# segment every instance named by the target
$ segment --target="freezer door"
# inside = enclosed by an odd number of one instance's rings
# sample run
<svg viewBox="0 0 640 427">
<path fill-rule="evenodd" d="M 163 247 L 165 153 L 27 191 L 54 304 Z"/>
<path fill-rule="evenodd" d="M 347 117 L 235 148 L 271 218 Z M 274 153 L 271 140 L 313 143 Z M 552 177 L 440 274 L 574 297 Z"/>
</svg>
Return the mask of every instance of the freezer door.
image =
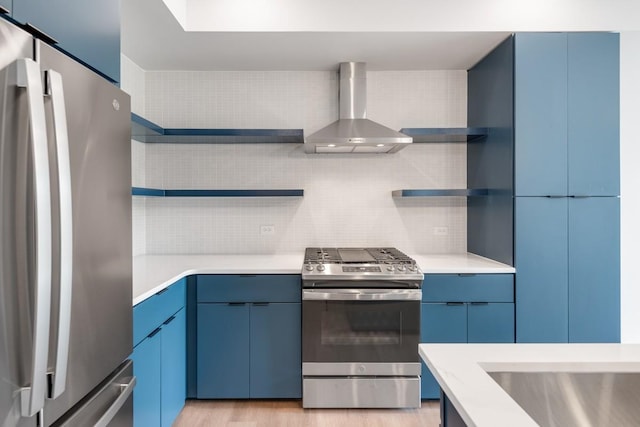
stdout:
<svg viewBox="0 0 640 427">
<path fill-rule="evenodd" d="M 64 198 L 60 197 L 66 187 L 61 157 L 52 161 L 51 175 L 53 224 L 53 271 L 51 333 L 49 356 L 49 368 L 53 375 L 52 381 L 64 384 L 64 392 L 47 400 L 44 412 L 44 425 L 48 426 L 69 410 L 116 369 L 132 353 L 132 317 L 131 182 L 130 100 L 128 95 L 96 74 L 46 44 L 36 42 L 36 56 L 47 85 L 59 76 L 63 94 L 70 173 L 72 229 L 65 231 Z M 58 149 L 61 139 L 60 109 L 55 109 L 58 98 L 48 95 L 45 99 L 49 146 L 52 157 L 65 152 Z M 70 268 L 71 275 L 70 326 L 66 326 L 64 297 L 61 268 Z M 65 256 L 65 242 L 72 235 L 72 260 Z M 67 341 L 68 336 L 68 360 L 57 363 L 66 353 L 58 348 Z M 44 91 L 61 90 L 52 86 Z"/>
<path fill-rule="evenodd" d="M 34 329 L 36 293 L 36 278 L 35 223 L 33 151 L 28 89 L 17 86 L 18 73 L 17 60 L 31 59 L 33 55 L 33 39 L 26 33 L 0 19 L 0 426 L 36 426 L 36 417 L 22 417 L 19 389 L 32 386 L 34 361 Z M 44 403 L 44 388 L 39 396 Z"/>
<path fill-rule="evenodd" d="M 85 427 L 89 426 L 100 427 L 133 427 L 133 390 L 137 381 L 133 374 L 133 363 L 129 360 L 124 363 L 110 376 L 93 391 L 78 405 L 71 411 L 55 422 L 54 427 Z"/>
</svg>

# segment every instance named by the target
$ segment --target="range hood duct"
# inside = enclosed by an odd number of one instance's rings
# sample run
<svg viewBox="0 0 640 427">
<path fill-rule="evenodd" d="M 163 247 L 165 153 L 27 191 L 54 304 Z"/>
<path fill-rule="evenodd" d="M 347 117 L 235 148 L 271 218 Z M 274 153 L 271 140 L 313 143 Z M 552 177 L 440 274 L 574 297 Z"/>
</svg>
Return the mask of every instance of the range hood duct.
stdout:
<svg viewBox="0 0 640 427">
<path fill-rule="evenodd" d="M 306 153 L 394 153 L 405 147 L 412 142 L 412 137 L 406 135 L 372 121 L 366 118 L 366 63 L 360 62 L 340 63 L 339 82 L 339 105 L 340 119 L 323 128 L 306 138 L 304 146 Z"/>
</svg>

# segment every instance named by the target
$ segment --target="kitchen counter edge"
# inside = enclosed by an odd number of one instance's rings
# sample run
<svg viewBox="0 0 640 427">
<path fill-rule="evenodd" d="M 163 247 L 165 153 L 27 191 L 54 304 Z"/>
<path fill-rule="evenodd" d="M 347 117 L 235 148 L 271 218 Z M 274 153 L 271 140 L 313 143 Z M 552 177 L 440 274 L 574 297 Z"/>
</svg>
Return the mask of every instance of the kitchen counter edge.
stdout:
<svg viewBox="0 0 640 427">
<path fill-rule="evenodd" d="M 435 377 L 439 384 L 468 427 L 509 427 L 514 426 L 525 427 L 538 425 L 486 372 L 640 372 L 640 344 L 419 344 L 419 354 Z"/>
<path fill-rule="evenodd" d="M 191 275 L 204 274 L 301 274 L 301 270 L 304 256 L 302 252 L 293 254 L 269 255 L 140 255 L 133 258 L 133 273 L 132 302 L 134 306 L 138 304 L 184 277 Z M 411 255 L 416 261 L 425 274 L 468 274 L 515 273 L 515 268 L 474 254 L 439 254 Z"/>
</svg>

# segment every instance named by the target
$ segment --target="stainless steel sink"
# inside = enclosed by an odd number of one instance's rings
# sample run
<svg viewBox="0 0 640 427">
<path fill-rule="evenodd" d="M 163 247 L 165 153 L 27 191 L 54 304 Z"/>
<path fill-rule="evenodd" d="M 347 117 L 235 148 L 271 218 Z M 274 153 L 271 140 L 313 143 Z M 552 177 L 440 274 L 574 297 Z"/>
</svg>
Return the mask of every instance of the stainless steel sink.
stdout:
<svg viewBox="0 0 640 427">
<path fill-rule="evenodd" d="M 489 375 L 542 427 L 562 427 L 577 426 L 581 427 L 624 426 L 635 427 L 640 426 L 640 373 L 582 373 L 560 372 L 490 372 Z"/>
</svg>

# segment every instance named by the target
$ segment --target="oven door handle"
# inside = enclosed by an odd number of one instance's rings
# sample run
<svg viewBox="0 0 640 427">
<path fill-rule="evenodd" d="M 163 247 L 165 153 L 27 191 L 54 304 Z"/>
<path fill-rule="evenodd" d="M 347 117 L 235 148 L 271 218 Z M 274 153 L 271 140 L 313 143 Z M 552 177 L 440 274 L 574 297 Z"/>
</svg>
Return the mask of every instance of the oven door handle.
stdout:
<svg viewBox="0 0 640 427">
<path fill-rule="evenodd" d="M 357 301 L 389 301 L 422 300 L 422 292 L 418 289 L 333 289 L 329 290 L 325 289 L 321 290 L 317 289 L 304 289 L 302 297 L 303 300 L 316 300 Z"/>
</svg>

